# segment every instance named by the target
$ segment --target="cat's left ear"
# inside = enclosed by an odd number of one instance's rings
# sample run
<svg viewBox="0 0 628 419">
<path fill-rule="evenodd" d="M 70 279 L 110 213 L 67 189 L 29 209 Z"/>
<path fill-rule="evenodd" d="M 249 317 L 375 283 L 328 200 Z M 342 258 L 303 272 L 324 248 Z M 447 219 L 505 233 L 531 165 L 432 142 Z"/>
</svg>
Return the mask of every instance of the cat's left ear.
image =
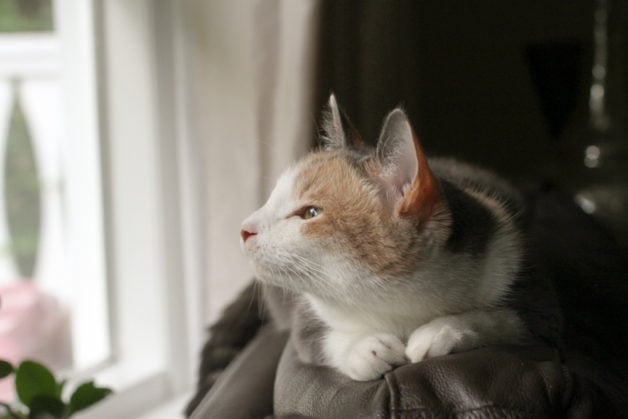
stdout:
<svg viewBox="0 0 628 419">
<path fill-rule="evenodd" d="M 377 145 L 377 155 L 384 167 L 384 181 L 386 185 L 388 197 L 394 199 L 400 215 L 405 216 L 417 216 L 424 219 L 430 216 L 434 206 L 442 197 L 438 183 L 429 166 L 424 152 L 405 112 L 398 107 L 388 115 L 384 123 Z"/>
<path fill-rule="evenodd" d="M 323 147 L 326 149 L 335 149 L 350 148 L 359 149 L 365 146 L 357 130 L 343 111 L 338 106 L 335 95 L 332 93 L 329 98 L 327 106 L 323 113 L 322 128 L 322 133 Z"/>
</svg>

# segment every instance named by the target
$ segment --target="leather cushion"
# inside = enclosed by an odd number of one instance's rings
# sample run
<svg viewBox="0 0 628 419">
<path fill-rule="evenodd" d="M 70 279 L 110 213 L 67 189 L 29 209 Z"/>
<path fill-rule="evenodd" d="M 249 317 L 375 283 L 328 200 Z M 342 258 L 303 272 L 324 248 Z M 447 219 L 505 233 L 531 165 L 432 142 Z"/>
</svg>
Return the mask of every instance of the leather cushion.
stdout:
<svg viewBox="0 0 628 419">
<path fill-rule="evenodd" d="M 562 363 L 556 350 L 544 346 L 526 347 L 496 346 L 450 355 L 400 367 L 386 374 L 383 379 L 366 382 L 356 382 L 331 369 L 306 365 L 299 361 L 292 345 L 287 345 L 279 364 L 275 384 L 275 415 L 326 418 L 384 418 L 481 417 L 518 418 L 523 417 L 546 418 L 567 416 L 572 417 L 591 417 L 594 406 L 601 406 L 605 409 L 610 405 L 606 399 L 595 404 L 589 383 L 576 382 L 569 371 Z"/>
<path fill-rule="evenodd" d="M 287 340 L 287 333 L 278 332 L 268 326 L 261 330 L 249 344 L 229 366 L 191 414 L 191 419 L 229 418 L 234 419 L 262 418 L 273 413 L 273 385 L 277 363 Z"/>
</svg>

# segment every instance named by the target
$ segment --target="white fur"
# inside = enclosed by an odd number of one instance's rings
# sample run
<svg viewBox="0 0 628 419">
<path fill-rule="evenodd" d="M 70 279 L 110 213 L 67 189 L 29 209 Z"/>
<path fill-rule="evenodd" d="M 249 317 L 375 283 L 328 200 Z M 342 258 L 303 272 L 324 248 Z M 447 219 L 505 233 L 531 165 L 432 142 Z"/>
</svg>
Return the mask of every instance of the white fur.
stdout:
<svg viewBox="0 0 628 419">
<path fill-rule="evenodd" d="M 330 364 L 354 380 L 363 381 L 375 379 L 393 368 L 393 366 L 408 363 L 404 354 L 405 346 L 399 338 L 391 334 L 374 334 L 344 333 L 333 329 L 326 336 L 324 340 L 324 350 L 328 355 Z"/>
<path fill-rule="evenodd" d="M 257 233 L 245 241 L 241 240 L 242 249 L 252 259 L 258 279 L 267 283 L 298 292 L 313 290 L 323 294 L 332 295 L 337 294 L 339 285 L 351 283 L 346 279 L 354 276 L 354 272 L 342 272 L 343 261 L 323 247 L 318 242 L 302 235 L 300 229 L 305 220 L 298 216 L 290 216 L 308 202 L 298 202 L 294 194 L 294 182 L 299 170 L 298 165 L 290 168 L 280 177 L 267 202 L 242 223 L 242 229 Z"/>
<path fill-rule="evenodd" d="M 507 309 L 499 310 L 483 310 L 468 312 L 456 315 L 439 317 L 417 328 L 409 337 L 405 354 L 411 362 L 417 362 L 427 358 L 435 357 L 471 349 L 490 344 L 505 343 L 515 343 L 519 341 L 523 332 L 523 326 L 515 313 Z"/>
<path fill-rule="evenodd" d="M 407 342 L 404 352 L 406 357 L 404 362 L 417 362 L 424 359 L 495 343 L 515 343 L 523 334 L 524 328 L 515 313 L 506 309 L 490 309 L 501 299 L 511 283 L 513 267 L 499 258 L 510 256 L 501 253 L 500 246 L 508 243 L 508 237 L 496 235 L 496 239 L 491 243 L 485 268 L 476 274 L 468 271 L 469 261 L 463 256 L 448 257 L 444 254 L 439 256 L 413 278 L 403 281 L 404 286 L 394 283 L 391 279 L 369 278 L 362 273 L 353 278 L 360 278 L 360 283 L 389 283 L 379 293 L 357 292 L 342 302 L 332 301 L 308 294 L 306 297 L 315 313 L 330 329 L 323 346 L 328 364 L 357 380 L 366 380 L 376 378 L 400 363 L 399 345 L 389 345 L 389 350 L 382 352 L 379 336 L 385 336 L 400 342 Z M 477 281 L 460 281 L 474 275 Z M 369 350 L 375 350 L 380 356 L 369 355 Z M 452 312 L 463 312 L 457 315 L 446 315 Z M 360 272 L 357 265 L 353 271 Z M 514 263 L 519 264 L 516 256 Z"/>
<path fill-rule="evenodd" d="M 258 234 L 266 233 L 283 218 L 284 218 L 297 208 L 297 204 L 293 196 L 292 190 L 294 183 L 294 178 L 296 175 L 296 170 L 292 168 L 283 173 L 277 181 L 275 186 L 270 196 L 265 204 L 242 222 L 242 229 L 256 232 Z M 241 241 L 245 251 L 250 250 L 245 247 L 245 242 Z"/>
</svg>

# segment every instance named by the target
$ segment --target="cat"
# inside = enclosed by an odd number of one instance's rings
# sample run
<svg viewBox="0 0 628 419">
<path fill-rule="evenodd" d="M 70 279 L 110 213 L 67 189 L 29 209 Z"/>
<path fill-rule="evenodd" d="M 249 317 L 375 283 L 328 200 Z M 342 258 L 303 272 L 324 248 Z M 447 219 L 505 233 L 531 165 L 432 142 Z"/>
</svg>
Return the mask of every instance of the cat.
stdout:
<svg viewBox="0 0 628 419">
<path fill-rule="evenodd" d="M 264 285 L 265 297 L 278 328 L 291 328 L 291 337 L 301 361 L 334 368 L 355 381 L 375 380 L 397 366 L 492 344 L 520 344 L 530 341 L 531 335 L 519 313 L 508 304 L 513 289 L 525 271 L 525 240 L 521 224 L 521 197 L 515 188 L 492 173 L 451 159 L 428 159 L 403 108 L 395 109 L 386 117 L 376 147 L 366 146 L 331 95 L 323 123 L 322 147 L 297 161 L 280 176 L 267 202 L 244 221 L 241 227 L 241 246 L 254 265 L 257 280 Z"/>
</svg>

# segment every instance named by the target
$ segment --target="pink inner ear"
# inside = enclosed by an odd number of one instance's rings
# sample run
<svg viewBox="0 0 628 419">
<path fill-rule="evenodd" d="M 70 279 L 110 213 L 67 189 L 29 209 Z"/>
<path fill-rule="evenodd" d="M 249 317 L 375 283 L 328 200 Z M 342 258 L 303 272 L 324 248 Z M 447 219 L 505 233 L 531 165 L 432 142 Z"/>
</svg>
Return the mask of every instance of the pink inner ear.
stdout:
<svg viewBox="0 0 628 419">
<path fill-rule="evenodd" d="M 425 154 L 405 112 L 398 107 L 390 113 L 386 119 L 378 142 L 377 153 L 385 166 L 384 180 L 387 193 L 394 192 L 394 203 L 399 206 L 399 214 L 403 216 L 414 216 L 423 219 L 427 218 L 432 214 L 433 208 L 440 198 L 441 194 L 436 180 L 428 165 Z M 390 194 L 386 198 L 391 199 Z"/>
<path fill-rule="evenodd" d="M 415 161 L 418 165 L 414 177 L 410 186 L 403 193 L 403 201 L 400 210 L 400 215 L 407 216 L 418 216 L 422 221 L 428 218 L 432 215 L 433 208 L 440 198 L 440 192 L 437 181 L 430 169 L 424 152 L 416 135 L 411 128 L 414 149 Z"/>
<path fill-rule="evenodd" d="M 402 196 L 406 196 L 414 180 L 417 176 L 419 167 L 414 144 L 411 142 L 405 142 L 403 146 L 399 149 L 400 157 L 397 166 L 396 173 L 394 181 Z"/>
</svg>

